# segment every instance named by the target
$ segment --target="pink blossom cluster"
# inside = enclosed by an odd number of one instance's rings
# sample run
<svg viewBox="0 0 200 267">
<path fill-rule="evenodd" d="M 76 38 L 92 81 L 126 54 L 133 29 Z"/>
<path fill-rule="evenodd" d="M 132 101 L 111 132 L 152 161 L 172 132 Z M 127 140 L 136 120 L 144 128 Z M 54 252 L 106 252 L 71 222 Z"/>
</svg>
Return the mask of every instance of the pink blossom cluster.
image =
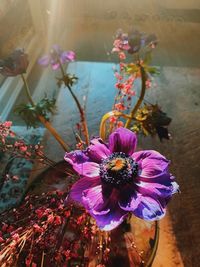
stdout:
<svg viewBox="0 0 200 267">
<path fill-rule="evenodd" d="M 136 96 L 135 88 L 135 84 L 136 80 L 141 79 L 141 74 L 138 70 L 138 66 L 145 64 L 143 60 L 139 58 L 139 52 L 143 45 L 143 38 L 148 46 L 153 43 L 151 42 L 155 43 L 156 38 L 152 35 L 147 36 L 135 31 L 131 38 L 128 34 L 121 31 L 123 30 L 119 30 L 115 40 L 114 40 L 112 52 L 118 54 L 119 64 L 119 69 L 115 71 L 115 76 L 116 80 L 115 87 L 117 91 L 112 109 L 121 112 L 127 113 L 130 109 L 132 105 L 132 98 Z M 118 116 L 110 116 L 110 122 L 111 128 L 118 128 L 124 125 L 123 121 L 120 120 Z M 127 55 L 134 54 L 129 52 L 133 50 L 131 50 L 131 43 L 136 49 L 133 53 L 138 52 L 137 56 L 136 56 L 131 59 L 135 62 L 131 63 L 127 59 Z M 149 74 L 146 81 L 146 89 L 150 88 L 152 85 L 152 80 Z M 132 71 L 128 71 L 129 68 L 132 68 Z M 141 42 L 137 43 L 138 39 Z"/>
</svg>

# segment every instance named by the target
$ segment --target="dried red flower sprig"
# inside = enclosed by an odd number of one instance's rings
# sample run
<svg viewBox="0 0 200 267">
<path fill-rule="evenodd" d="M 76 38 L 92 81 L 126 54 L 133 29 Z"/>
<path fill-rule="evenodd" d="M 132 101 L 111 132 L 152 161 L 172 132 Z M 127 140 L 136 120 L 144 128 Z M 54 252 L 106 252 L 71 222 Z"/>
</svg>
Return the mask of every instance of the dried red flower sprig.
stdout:
<svg viewBox="0 0 200 267">
<path fill-rule="evenodd" d="M 0 125 L 0 152 L 7 153 L 15 157 L 22 158 L 24 158 L 28 160 L 37 160 L 44 164 L 49 165 L 56 164 L 45 156 L 43 152 L 43 146 L 40 144 L 33 145 L 31 144 L 27 144 L 27 143 L 23 138 L 18 136 L 11 128 L 12 127 L 12 123 L 11 121 L 7 121 L 5 122 L 1 122 Z"/>
<path fill-rule="evenodd" d="M 0 232 L 0 264 L 2 267 L 7 266 L 12 266 L 17 263 L 21 266 L 31 267 L 44 266 L 68 266 L 71 264 L 75 263 L 79 266 L 84 266 L 85 256 L 86 245 L 90 244 L 92 237 L 96 234 L 97 228 L 91 221 L 90 217 L 84 210 L 80 209 L 74 210 L 71 205 L 63 205 L 67 194 L 60 191 L 56 191 L 54 192 L 44 193 L 40 196 L 32 195 L 26 197 L 23 204 L 16 209 L 11 210 L 1 215 Z"/>
</svg>

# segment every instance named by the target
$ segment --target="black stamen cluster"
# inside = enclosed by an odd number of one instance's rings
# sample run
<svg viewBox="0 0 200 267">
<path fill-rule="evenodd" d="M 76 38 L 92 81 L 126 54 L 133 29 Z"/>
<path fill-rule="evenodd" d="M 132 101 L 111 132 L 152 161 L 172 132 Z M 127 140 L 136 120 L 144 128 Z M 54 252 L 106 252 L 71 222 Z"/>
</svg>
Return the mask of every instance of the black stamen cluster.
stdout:
<svg viewBox="0 0 200 267">
<path fill-rule="evenodd" d="M 100 165 L 100 175 L 102 183 L 108 184 L 114 186 L 112 187 L 118 188 L 129 183 L 133 182 L 134 177 L 136 177 L 138 173 L 138 164 L 129 156 L 122 152 L 113 152 L 108 158 L 104 159 Z M 118 170 L 119 171 L 114 171 L 110 168 L 108 168 L 109 164 L 116 159 L 123 159 L 125 162 L 124 167 Z"/>
</svg>

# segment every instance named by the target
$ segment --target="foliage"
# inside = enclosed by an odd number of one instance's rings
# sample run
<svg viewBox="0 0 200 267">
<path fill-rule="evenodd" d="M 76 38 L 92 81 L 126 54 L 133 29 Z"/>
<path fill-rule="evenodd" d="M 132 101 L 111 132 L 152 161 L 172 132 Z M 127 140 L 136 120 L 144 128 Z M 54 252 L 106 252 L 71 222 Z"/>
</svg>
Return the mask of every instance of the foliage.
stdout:
<svg viewBox="0 0 200 267">
<path fill-rule="evenodd" d="M 58 78 L 57 76 L 56 80 L 57 78 L 57 83 L 58 87 L 61 87 L 62 84 L 66 85 L 64 86 L 69 86 L 69 87 L 73 86 L 77 81 L 78 79 L 79 78 L 74 75 L 68 74 L 64 74 L 62 78 Z"/>
<path fill-rule="evenodd" d="M 168 117 L 166 113 L 162 111 L 160 107 L 156 104 L 155 105 L 151 104 L 147 105 L 146 103 L 144 106 L 137 110 L 136 117 L 135 116 L 136 122 L 131 129 L 136 132 L 140 132 L 144 134 L 145 136 L 149 135 L 153 136 L 157 133 L 159 137 L 161 141 L 163 138 L 168 139 L 170 138 L 170 133 L 169 135 L 167 127 L 170 123 L 172 119 Z"/>
<path fill-rule="evenodd" d="M 49 120 L 49 115 L 54 113 L 56 100 L 55 98 L 51 99 L 49 99 L 46 97 L 42 99 L 37 103 L 36 103 L 34 107 L 32 104 L 27 104 L 23 103 L 19 105 L 15 108 L 15 112 L 22 117 L 22 118 L 26 123 L 27 127 L 33 127 L 35 128 L 39 126 L 38 116 L 43 116 L 48 122 Z"/>
</svg>

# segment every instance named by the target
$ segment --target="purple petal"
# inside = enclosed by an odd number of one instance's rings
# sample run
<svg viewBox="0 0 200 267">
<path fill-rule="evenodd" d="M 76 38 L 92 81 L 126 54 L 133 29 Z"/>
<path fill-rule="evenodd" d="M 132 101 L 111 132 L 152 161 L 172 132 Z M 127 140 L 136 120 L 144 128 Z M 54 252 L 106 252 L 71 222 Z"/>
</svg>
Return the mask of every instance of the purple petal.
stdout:
<svg viewBox="0 0 200 267">
<path fill-rule="evenodd" d="M 80 175 L 90 177 L 95 177 L 99 176 L 99 166 L 97 163 L 93 162 L 89 161 L 91 160 L 81 151 L 77 150 L 69 153 L 66 153 L 64 158 L 67 162 L 71 164 L 74 170 Z"/>
<path fill-rule="evenodd" d="M 87 153 L 89 157 L 91 160 L 96 162 L 99 163 L 102 161 L 100 160 L 107 158 L 111 153 L 107 146 L 102 140 L 103 139 L 97 138 L 95 138 L 91 140 L 90 145 L 87 150 Z"/>
<path fill-rule="evenodd" d="M 153 221 L 158 220 L 164 217 L 166 210 L 161 206 L 159 202 L 152 198 L 151 197 L 139 195 L 137 201 L 138 202 L 140 202 L 137 208 L 132 211 L 132 212 L 135 216 L 148 221 Z"/>
<path fill-rule="evenodd" d="M 84 163 L 90 161 L 88 157 L 89 156 L 86 156 L 84 152 L 80 150 L 76 150 L 68 153 L 65 153 L 64 159 L 69 163 L 72 165 L 75 164 L 79 164 Z"/>
<path fill-rule="evenodd" d="M 38 64 L 39 64 L 46 67 L 47 66 L 49 65 L 50 61 L 50 56 L 49 55 L 45 55 L 38 60 Z"/>
<path fill-rule="evenodd" d="M 93 177 L 98 177 L 99 175 L 99 165 L 97 163 L 91 162 L 87 162 L 85 163 L 77 164 L 73 164 L 73 168 L 78 174 L 82 176 Z"/>
<path fill-rule="evenodd" d="M 100 184 L 100 182 L 101 182 L 99 177 L 90 178 L 88 177 L 83 177 L 74 184 L 73 185 L 70 191 L 70 198 L 71 198 L 76 201 L 80 203 L 82 203 L 82 201 L 83 191 L 92 187 L 94 187 Z"/>
<path fill-rule="evenodd" d="M 132 156 L 136 161 L 137 162 L 139 163 L 143 161 L 144 159 L 149 158 L 157 158 L 161 159 L 166 160 L 166 158 L 158 152 L 153 150 L 142 150 L 144 151 L 139 151 L 132 154 Z"/>
<path fill-rule="evenodd" d="M 132 155 L 135 150 L 137 143 L 137 139 L 136 134 L 129 130 L 125 128 L 119 128 L 109 136 L 109 148 L 111 152 L 123 152 L 128 155 Z"/>
<path fill-rule="evenodd" d="M 131 212 L 136 216 L 143 219 L 148 220 L 155 220 L 160 218 L 164 216 L 165 215 L 165 211 L 164 207 L 160 204 L 160 202 L 149 196 L 144 196 L 139 193 L 135 194 L 132 195 L 132 197 L 129 202 L 119 202 L 119 204 L 120 208 L 124 210 L 124 211 Z"/>
<path fill-rule="evenodd" d="M 147 151 L 142 151 L 134 153 L 133 154 L 132 156 L 134 160 L 138 163 L 139 167 L 139 179 L 143 181 L 150 182 L 160 183 L 163 184 L 167 183 L 167 184 L 171 183 L 171 176 L 169 175 L 168 168 L 170 162 L 163 156 L 159 153 L 155 151 L 151 150 L 145 150 Z"/>
<path fill-rule="evenodd" d="M 118 204 L 118 194 L 116 190 L 113 190 L 109 197 L 109 198 L 104 195 L 104 191 L 101 184 L 98 186 L 94 187 L 84 191 L 83 194 L 82 202 L 85 207 L 93 218 L 95 218 L 97 224 L 100 229 L 108 231 L 113 229 L 123 222 L 124 218 L 127 214 L 127 212 L 121 209 L 120 208 Z"/>
<path fill-rule="evenodd" d="M 127 188 L 122 191 L 119 199 L 118 204 L 120 208 L 126 211 L 132 211 L 136 209 L 140 203 L 138 200 L 138 199 L 137 195 L 135 191 L 131 186 L 127 186 Z"/>
<path fill-rule="evenodd" d="M 137 183 L 136 188 L 137 192 L 144 196 L 148 196 L 153 198 L 159 202 L 162 206 L 162 207 L 166 207 L 167 204 L 171 198 L 173 194 L 178 192 L 179 191 L 179 187 L 177 183 L 175 182 L 172 183 L 168 186 L 156 183 L 152 183 L 140 182 L 141 183 Z"/>
<path fill-rule="evenodd" d="M 156 198 L 166 198 L 171 197 L 173 190 L 173 186 L 167 186 L 160 184 L 156 183 L 152 183 L 144 182 L 140 181 L 142 182 L 136 184 L 136 190 L 143 195 L 147 195 Z"/>
<path fill-rule="evenodd" d="M 62 63 L 74 61 L 75 59 L 75 53 L 72 51 L 64 51 L 61 55 L 60 59 Z"/>
<path fill-rule="evenodd" d="M 104 196 L 102 190 L 102 185 L 97 185 L 99 186 L 96 186 L 84 191 L 82 195 L 82 203 L 87 210 L 94 215 L 105 214 L 109 212 L 110 210 L 109 206 L 107 205 L 109 200 L 105 197 Z M 100 177 L 99 180 L 100 182 Z"/>
<path fill-rule="evenodd" d="M 91 214 L 95 219 L 97 224 L 100 229 L 106 231 L 110 231 L 117 227 L 123 222 L 126 217 L 128 213 L 125 211 L 124 211 L 118 207 L 114 210 L 112 210 L 108 213 L 104 215 L 95 215 Z"/>
<path fill-rule="evenodd" d="M 90 177 L 95 177 L 99 176 L 99 164 L 92 162 L 88 162 L 81 164 L 73 165 L 74 170 L 78 172 L 79 174 L 80 175 Z"/>
<path fill-rule="evenodd" d="M 56 70 L 60 68 L 60 64 L 55 62 L 51 63 L 51 66 L 53 70 Z"/>
</svg>

